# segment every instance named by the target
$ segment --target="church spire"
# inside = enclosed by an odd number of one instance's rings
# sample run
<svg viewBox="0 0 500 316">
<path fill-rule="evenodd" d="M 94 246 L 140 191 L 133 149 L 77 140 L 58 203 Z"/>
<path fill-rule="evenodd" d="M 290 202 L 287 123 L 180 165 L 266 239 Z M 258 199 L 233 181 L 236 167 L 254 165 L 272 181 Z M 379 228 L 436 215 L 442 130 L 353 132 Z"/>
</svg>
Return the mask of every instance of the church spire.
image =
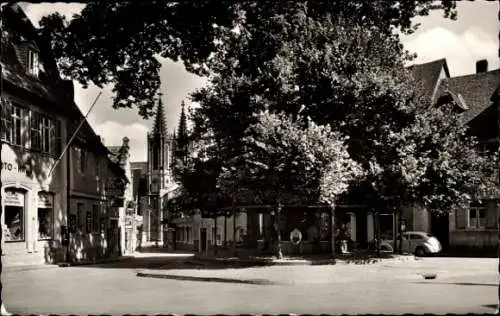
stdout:
<svg viewBox="0 0 500 316">
<path fill-rule="evenodd" d="M 166 135 L 167 133 L 167 128 L 166 123 L 163 106 L 162 99 L 162 95 L 161 91 L 158 95 L 159 95 L 158 106 L 156 112 L 155 120 L 154 121 L 153 130 L 152 134 L 155 135 Z"/>
</svg>

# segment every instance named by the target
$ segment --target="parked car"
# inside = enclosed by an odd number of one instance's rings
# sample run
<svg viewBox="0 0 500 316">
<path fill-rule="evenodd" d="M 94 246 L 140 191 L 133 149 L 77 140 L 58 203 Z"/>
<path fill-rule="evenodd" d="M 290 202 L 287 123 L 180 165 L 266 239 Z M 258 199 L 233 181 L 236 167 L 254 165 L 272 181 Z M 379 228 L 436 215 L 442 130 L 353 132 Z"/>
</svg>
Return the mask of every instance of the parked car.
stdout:
<svg viewBox="0 0 500 316">
<path fill-rule="evenodd" d="M 442 246 L 438 239 L 431 234 L 430 233 L 413 231 L 407 231 L 402 234 L 402 249 L 404 253 L 412 253 L 418 256 L 423 256 L 438 253 L 442 251 Z M 394 241 L 388 236 L 381 236 L 381 250 L 384 251 L 393 252 L 395 247 L 394 246 Z M 396 243 L 396 250 L 399 249 L 399 244 L 400 240 L 398 236 Z"/>
</svg>

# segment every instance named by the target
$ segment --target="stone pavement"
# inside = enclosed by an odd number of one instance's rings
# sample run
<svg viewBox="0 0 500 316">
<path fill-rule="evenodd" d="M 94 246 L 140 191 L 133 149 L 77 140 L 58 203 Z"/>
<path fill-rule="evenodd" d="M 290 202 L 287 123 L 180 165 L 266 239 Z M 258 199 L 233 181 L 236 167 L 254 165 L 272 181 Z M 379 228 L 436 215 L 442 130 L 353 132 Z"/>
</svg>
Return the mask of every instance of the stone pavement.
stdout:
<svg viewBox="0 0 500 316">
<path fill-rule="evenodd" d="M 282 285 L 307 284 L 349 283 L 359 281 L 368 281 L 391 280 L 421 281 L 426 276 L 435 275 L 437 279 L 485 274 L 489 274 L 497 269 L 499 259 L 451 258 L 421 258 L 423 259 L 405 261 L 390 259 L 384 260 L 368 265 L 327 265 L 317 266 L 313 265 L 295 266 L 288 266 L 278 265 L 265 267 L 205 269 L 201 267 L 193 269 L 170 269 L 172 268 L 150 270 L 146 269 L 138 272 L 137 276 L 142 277 L 160 278 L 181 280 L 225 282 L 257 284 L 278 284 Z"/>
<path fill-rule="evenodd" d="M 295 284 L 276 285 L 246 284 L 234 284 L 219 282 L 199 282 L 136 277 L 138 269 L 165 271 L 176 271 L 192 265 L 185 265 L 187 256 L 157 255 L 148 254 L 128 260 L 112 263 L 62 268 L 54 268 L 2 273 L 3 289 L 3 299 L 9 312 L 22 315 L 71 314 L 75 315 L 172 314 L 232 314 L 377 314 L 428 313 L 439 314 L 494 313 L 498 300 L 498 276 L 497 261 L 485 259 L 426 258 L 421 261 L 407 262 L 382 263 L 367 265 L 289 266 L 235 269 L 243 276 L 292 280 L 298 280 Z M 410 278 L 411 274 L 430 271 L 444 272 L 434 280 L 427 281 L 422 278 Z M 226 271 L 219 268 L 204 268 L 205 272 Z M 345 282 L 350 278 L 357 282 Z"/>
</svg>

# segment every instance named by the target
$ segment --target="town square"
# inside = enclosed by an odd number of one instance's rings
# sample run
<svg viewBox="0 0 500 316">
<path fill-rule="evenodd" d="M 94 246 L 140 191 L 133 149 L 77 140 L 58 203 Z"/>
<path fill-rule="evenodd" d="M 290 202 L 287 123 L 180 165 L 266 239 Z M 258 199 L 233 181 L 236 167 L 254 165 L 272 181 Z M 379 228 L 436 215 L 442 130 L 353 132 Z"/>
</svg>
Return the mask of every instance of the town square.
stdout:
<svg viewBox="0 0 500 316">
<path fill-rule="evenodd" d="M 500 301 L 500 108 L 499 1 L 265 1 L 147 1 L 115 2 L 9 2 L 1 4 L 0 222 L 1 226 L 1 315 L 62 314 L 394 314 L 498 313 Z"/>
</svg>

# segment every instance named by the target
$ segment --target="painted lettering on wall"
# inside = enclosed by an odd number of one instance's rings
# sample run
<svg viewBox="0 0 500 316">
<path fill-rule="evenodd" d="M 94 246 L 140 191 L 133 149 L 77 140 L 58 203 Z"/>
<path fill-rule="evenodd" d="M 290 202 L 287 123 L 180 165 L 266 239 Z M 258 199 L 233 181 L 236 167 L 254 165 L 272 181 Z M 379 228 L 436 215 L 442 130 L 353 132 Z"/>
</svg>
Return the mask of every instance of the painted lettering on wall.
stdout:
<svg viewBox="0 0 500 316">
<path fill-rule="evenodd" d="M 27 165 L 14 164 L 6 162 L 2 162 L 0 165 L 0 168 L 2 171 L 5 170 L 13 172 L 17 172 L 25 174 L 29 174 L 28 173 L 26 166 Z"/>
</svg>

